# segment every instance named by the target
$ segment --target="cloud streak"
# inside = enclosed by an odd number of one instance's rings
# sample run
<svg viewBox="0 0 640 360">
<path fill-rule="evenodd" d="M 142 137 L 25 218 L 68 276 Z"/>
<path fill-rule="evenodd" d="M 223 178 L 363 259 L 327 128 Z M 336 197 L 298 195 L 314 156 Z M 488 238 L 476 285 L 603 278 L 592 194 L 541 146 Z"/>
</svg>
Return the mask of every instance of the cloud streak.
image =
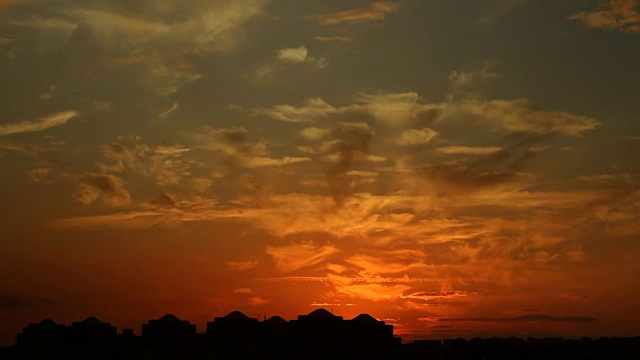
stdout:
<svg viewBox="0 0 640 360">
<path fill-rule="evenodd" d="M 418 320 L 425 321 L 450 322 L 482 322 L 505 323 L 541 322 L 562 322 L 585 323 L 590 323 L 596 321 L 596 318 L 585 316 L 555 316 L 534 314 L 536 315 L 526 315 L 515 317 L 471 317 L 467 318 L 463 317 L 448 317 L 424 318 Z"/>
<path fill-rule="evenodd" d="M 359 23 L 381 21 L 385 19 L 387 14 L 396 11 L 400 8 L 400 5 L 396 3 L 386 2 L 374 2 L 365 7 L 350 9 L 334 13 L 313 16 L 322 24 L 325 25 L 350 24 L 355 24 Z"/>
<path fill-rule="evenodd" d="M 34 120 L 0 124 L 0 136 L 4 136 L 25 133 L 37 132 L 64 125 L 68 123 L 72 119 L 80 115 L 80 113 L 74 110 L 69 110 L 67 111 L 59 112 Z"/>
</svg>

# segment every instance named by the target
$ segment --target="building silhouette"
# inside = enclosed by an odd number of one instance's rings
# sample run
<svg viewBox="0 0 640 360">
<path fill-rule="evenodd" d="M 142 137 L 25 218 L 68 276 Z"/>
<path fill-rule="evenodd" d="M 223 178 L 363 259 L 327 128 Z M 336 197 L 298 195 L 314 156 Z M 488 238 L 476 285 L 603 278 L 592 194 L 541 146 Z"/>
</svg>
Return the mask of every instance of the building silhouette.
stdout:
<svg viewBox="0 0 640 360">
<path fill-rule="evenodd" d="M 290 322 L 276 315 L 261 321 L 236 311 L 208 322 L 204 333 L 197 333 L 196 325 L 170 314 L 143 324 L 141 335 L 135 335 L 132 329 L 124 329 L 119 335 L 115 326 L 92 317 L 68 326 L 46 319 L 27 326 L 16 337 L 15 346 L 0 348 L 0 359 L 88 359 L 156 360 L 255 359 L 492 359 L 580 358 L 585 359 L 640 359 L 640 337 L 567 340 L 558 338 L 528 339 L 513 338 L 421 340 L 401 345 L 401 339 L 393 335 L 393 326 L 362 313 L 349 321 L 324 309 L 317 309 Z"/>
</svg>

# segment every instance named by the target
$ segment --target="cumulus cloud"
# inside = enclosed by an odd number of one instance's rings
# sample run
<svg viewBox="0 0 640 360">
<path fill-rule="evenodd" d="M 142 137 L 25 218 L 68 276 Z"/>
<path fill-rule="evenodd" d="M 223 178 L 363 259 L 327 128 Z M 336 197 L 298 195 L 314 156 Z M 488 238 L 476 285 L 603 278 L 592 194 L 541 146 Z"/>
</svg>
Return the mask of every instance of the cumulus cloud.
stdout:
<svg viewBox="0 0 640 360">
<path fill-rule="evenodd" d="M 324 138 L 330 134 L 330 129 L 325 128 L 311 127 L 307 127 L 300 131 L 300 135 L 307 140 L 310 140 L 315 141 L 320 140 Z"/>
<path fill-rule="evenodd" d="M 57 127 L 65 124 L 75 117 L 80 116 L 79 112 L 72 110 L 56 113 L 34 120 L 1 124 L 0 125 L 0 136 L 12 135 L 15 134 L 35 132 L 46 130 L 50 128 Z"/>
<path fill-rule="evenodd" d="M 599 10 L 588 12 L 580 12 L 569 17 L 569 19 L 581 21 L 586 24 L 591 28 L 616 30 L 627 33 L 640 34 L 640 12 L 636 9 L 638 5 L 638 0 L 612 0 L 604 3 Z"/>
<path fill-rule="evenodd" d="M 341 250 L 332 245 L 315 246 L 311 241 L 310 242 L 297 243 L 281 246 L 267 246 L 265 251 L 274 259 L 276 269 L 285 272 L 289 272 L 313 266 L 327 260 Z"/>
<path fill-rule="evenodd" d="M 325 25 L 348 24 L 379 21 L 384 20 L 387 14 L 396 11 L 400 8 L 400 5 L 396 3 L 386 2 L 374 2 L 365 7 L 350 9 L 334 13 L 318 15 L 313 16 L 318 19 L 321 24 Z"/>
<path fill-rule="evenodd" d="M 310 122 L 320 118 L 325 118 L 333 114 L 340 113 L 341 110 L 329 104 L 320 98 L 311 98 L 306 100 L 303 106 L 298 107 L 290 105 L 276 105 L 271 108 L 265 108 L 257 109 L 253 112 L 258 115 L 263 115 L 278 120 L 288 122 Z"/>
<path fill-rule="evenodd" d="M 597 120 L 584 116 L 575 115 L 564 112 L 540 111 L 534 110 L 528 100 L 524 99 L 516 100 L 468 101 L 465 105 L 470 112 L 485 119 L 496 122 L 510 132 L 516 133 L 520 132 L 541 134 L 560 133 L 570 135 L 579 135 L 584 132 L 596 128 L 600 124 Z"/>
<path fill-rule="evenodd" d="M 359 93 L 354 104 L 338 107 L 332 105 L 320 98 L 309 98 L 302 106 L 287 105 L 277 105 L 270 108 L 255 109 L 254 114 L 263 115 L 277 120 L 291 122 L 311 122 L 328 118 L 332 116 L 354 114 L 369 114 L 377 120 L 391 126 L 401 126 L 411 120 L 420 119 L 431 122 L 438 117 L 442 109 L 442 105 L 424 102 L 418 94 L 414 92 L 404 93 Z"/>
<path fill-rule="evenodd" d="M 309 70 L 320 70 L 324 68 L 328 65 L 328 60 L 323 57 L 318 57 L 310 55 L 308 49 L 304 46 L 293 48 L 283 48 L 277 51 L 275 58 L 275 61 L 270 62 L 262 66 L 255 71 L 255 78 L 262 81 L 267 81 L 279 74 L 295 66 L 302 66 Z"/>
<path fill-rule="evenodd" d="M 410 146 L 423 145 L 430 142 L 432 138 L 436 136 L 437 132 L 429 128 L 424 128 L 420 129 L 411 129 L 404 131 L 397 137 L 396 142 L 398 145 L 405 146 Z"/>
<path fill-rule="evenodd" d="M 480 69 L 473 70 L 471 71 L 455 70 L 450 73 L 449 78 L 451 85 L 454 89 L 465 88 L 465 89 L 480 82 L 500 77 L 500 74 L 494 69 L 495 63 L 490 61 L 485 61 Z"/>
</svg>

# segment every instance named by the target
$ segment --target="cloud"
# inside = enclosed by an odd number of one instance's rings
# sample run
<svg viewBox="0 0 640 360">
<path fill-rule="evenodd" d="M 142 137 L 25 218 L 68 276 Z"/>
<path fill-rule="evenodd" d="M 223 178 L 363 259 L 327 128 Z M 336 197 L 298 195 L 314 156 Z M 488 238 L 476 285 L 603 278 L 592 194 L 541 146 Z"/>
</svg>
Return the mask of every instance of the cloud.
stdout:
<svg viewBox="0 0 640 360">
<path fill-rule="evenodd" d="M 485 61 L 480 69 L 469 71 L 455 70 L 450 73 L 449 78 L 451 85 L 454 89 L 467 88 L 484 80 L 499 78 L 501 75 L 493 69 L 496 64 L 490 61 Z"/>
<path fill-rule="evenodd" d="M 600 10 L 589 12 L 580 12 L 569 17 L 569 19 L 581 21 L 590 27 L 596 29 L 607 29 L 620 31 L 626 33 L 640 34 L 640 12 L 635 8 L 639 5 L 637 0 L 611 0 L 602 5 Z"/>
<path fill-rule="evenodd" d="M 380 21 L 385 19 L 387 14 L 395 11 L 399 9 L 400 5 L 396 3 L 386 2 L 375 2 L 366 7 L 351 9 L 329 14 L 317 15 L 312 16 L 318 19 L 320 23 L 324 25 L 349 24 Z"/>
<path fill-rule="evenodd" d="M 46 130 L 50 128 L 57 127 L 65 124 L 71 119 L 80 115 L 80 113 L 72 110 L 56 113 L 35 120 L 10 123 L 0 124 L 0 136 L 12 135 L 15 134 L 35 132 Z"/>
<path fill-rule="evenodd" d="M 338 42 L 349 42 L 353 40 L 349 37 L 343 36 L 317 36 L 313 38 L 318 41 L 325 42 L 335 41 Z"/>
<path fill-rule="evenodd" d="M 148 178 L 158 185 L 175 187 L 179 185 L 183 187 L 201 192 L 206 191 L 211 184 L 211 180 L 204 178 L 202 172 L 203 165 L 190 156 L 194 149 L 186 147 L 180 144 L 161 142 L 150 144 L 145 143 L 145 139 L 138 137 L 126 137 L 101 147 L 105 158 L 98 165 L 102 173 L 110 173 L 118 175 L 123 173 L 132 172 Z"/>
<path fill-rule="evenodd" d="M 329 64 L 328 60 L 323 57 L 310 56 L 308 50 L 304 45 L 296 48 L 283 48 L 277 51 L 274 61 L 268 63 L 258 68 L 254 74 L 257 80 L 262 81 L 267 81 L 277 75 L 294 67 L 303 67 L 308 70 L 312 70 L 316 71 L 324 68 Z"/>
<path fill-rule="evenodd" d="M 424 318 L 418 319 L 421 321 L 453 322 L 483 322 L 506 323 L 515 323 L 539 321 L 540 322 L 562 322 L 585 323 L 590 323 L 596 320 L 596 318 L 584 316 L 565 316 L 567 317 L 544 315 L 537 314 L 535 315 L 526 315 L 514 317 L 482 317 L 470 318 L 458 317 L 460 318 L 452 317 L 444 317 Z"/>
<path fill-rule="evenodd" d="M 487 155 L 494 154 L 498 152 L 505 150 L 500 147 L 489 146 L 481 147 L 454 146 L 437 147 L 436 151 L 442 154 L 453 155 Z"/>
<path fill-rule="evenodd" d="M 39 46 L 73 52 L 91 48 L 93 58 L 82 57 L 88 61 L 97 61 L 98 65 L 107 69 L 126 68 L 132 71 L 132 79 L 160 96 L 168 96 L 201 77 L 193 61 L 193 57 L 214 52 L 221 53 L 227 52 L 237 44 L 242 25 L 261 12 L 267 0 L 237 0 L 232 2 L 195 0 L 187 3 L 176 0 L 164 0 L 143 5 L 111 4 L 107 7 L 95 2 L 76 1 L 66 6 L 48 8 L 15 23 L 16 24 L 47 32 Z"/>
<path fill-rule="evenodd" d="M 45 182 L 49 181 L 48 176 L 52 170 L 52 168 L 46 168 L 40 167 L 34 169 L 29 172 L 29 175 L 32 180 L 36 182 Z"/>
<path fill-rule="evenodd" d="M 258 266 L 258 262 L 256 261 L 247 260 L 243 261 L 226 261 L 225 263 L 230 269 L 240 271 L 244 271 L 256 268 Z"/>
<path fill-rule="evenodd" d="M 438 292 L 416 292 L 403 296 L 403 298 L 414 299 L 426 300 L 441 299 L 450 299 L 460 297 L 466 297 L 468 292 L 462 291 L 440 291 Z"/>
<path fill-rule="evenodd" d="M 406 92 L 404 93 L 360 93 L 357 98 L 362 104 L 361 108 L 372 114 L 376 118 L 389 125 L 402 125 L 411 120 L 425 116 L 430 117 L 435 112 L 439 111 L 441 107 L 436 104 L 424 103 L 418 93 L 412 92 Z"/>
<path fill-rule="evenodd" d="M 478 21 L 479 24 L 485 25 L 493 23 L 507 14 L 512 10 L 523 3 L 524 3 L 524 0 L 495 0 L 490 3 L 490 9 L 487 14 L 483 15 Z"/>
<path fill-rule="evenodd" d="M 285 48 L 278 50 L 277 57 L 280 60 L 284 62 L 296 63 L 300 63 L 304 62 L 308 60 L 308 51 L 306 47 L 302 46 L 297 48 Z"/>
<path fill-rule="evenodd" d="M 158 122 L 164 120 L 172 113 L 179 109 L 179 104 L 176 102 L 174 102 L 171 107 L 166 110 L 163 111 L 157 115 Z"/>
<path fill-rule="evenodd" d="M 104 174 L 85 173 L 76 176 L 82 185 L 82 189 L 73 194 L 75 199 L 87 205 L 94 203 L 100 196 L 108 204 L 112 206 L 123 206 L 131 204 L 132 201 L 131 196 L 124 186 L 125 182 L 116 176 Z"/>
<path fill-rule="evenodd" d="M 306 100 L 303 106 L 297 107 L 290 105 L 276 105 L 271 108 L 263 108 L 254 110 L 254 113 L 258 115 L 263 115 L 280 121 L 289 122 L 310 122 L 320 118 L 325 118 L 333 114 L 341 112 L 341 110 L 329 104 L 322 99 L 315 97 Z"/>
<path fill-rule="evenodd" d="M 371 255 L 355 255 L 346 259 L 346 262 L 358 268 L 358 273 L 364 277 L 372 277 L 385 274 L 396 274 L 405 273 L 411 270 L 423 268 L 426 266 L 425 261 L 425 255 L 422 251 L 402 250 L 392 250 L 390 251 L 385 251 L 379 254 Z"/>
<path fill-rule="evenodd" d="M 529 101 L 525 99 L 519 99 L 516 100 L 467 101 L 465 106 L 471 113 L 489 121 L 496 122 L 510 132 L 515 133 L 520 132 L 542 134 L 558 133 L 570 135 L 579 135 L 585 131 L 594 129 L 600 124 L 597 120 L 583 116 L 574 115 L 564 112 L 535 111 Z"/>
<path fill-rule="evenodd" d="M 400 126 L 412 120 L 423 119 L 430 122 L 437 118 L 442 108 L 440 104 L 425 103 L 417 93 L 412 92 L 404 93 L 359 93 L 354 104 L 338 107 L 329 104 L 321 98 L 316 97 L 307 99 L 302 106 L 284 105 L 276 105 L 271 108 L 263 108 L 254 110 L 255 115 L 263 115 L 280 121 L 293 122 L 311 122 L 326 119 L 335 115 L 369 114 L 377 120 L 390 126 Z"/>
<path fill-rule="evenodd" d="M 307 140 L 309 140 L 316 141 L 326 137 L 330 134 L 330 129 L 325 128 L 311 127 L 307 127 L 300 131 L 301 136 Z"/>
<path fill-rule="evenodd" d="M 256 295 L 256 293 L 253 289 L 247 288 L 239 288 L 232 291 L 232 292 L 237 298 L 235 302 L 248 303 L 248 305 L 254 306 L 263 305 L 269 303 L 269 300 Z"/>
<path fill-rule="evenodd" d="M 304 242 L 302 243 L 295 243 L 290 245 L 278 246 L 267 246 L 265 251 L 274 259 L 276 269 L 283 272 L 289 272 L 316 265 L 328 259 L 332 256 L 341 251 L 332 245 L 315 246 L 312 242 Z"/>
<path fill-rule="evenodd" d="M 104 215 L 86 216 L 58 219 L 51 222 L 50 225 L 57 228 L 81 228 L 107 226 L 131 229 L 139 229 L 148 228 L 160 224 L 166 220 L 163 213 L 155 211 L 133 211 L 135 212 L 115 213 Z"/>
<path fill-rule="evenodd" d="M 277 158 L 267 157 L 268 152 L 266 143 L 262 140 L 255 143 L 249 142 L 247 138 L 248 130 L 240 127 L 228 128 L 219 128 L 205 127 L 202 131 L 193 135 L 194 139 L 197 143 L 197 147 L 213 152 L 222 157 L 223 162 L 233 162 L 242 167 L 254 169 L 259 168 L 280 167 L 297 164 L 310 161 L 310 157 L 303 157 L 285 156 L 281 158 Z"/>
<path fill-rule="evenodd" d="M 232 291 L 235 294 L 241 294 L 250 295 L 254 295 L 255 293 L 252 289 L 248 288 L 239 288 Z"/>
<path fill-rule="evenodd" d="M 437 132 L 429 128 L 424 128 L 420 129 L 413 129 L 407 130 L 401 133 L 396 140 L 396 144 L 403 146 L 410 146 L 423 145 L 431 141 L 431 139 L 437 135 Z"/>
<path fill-rule="evenodd" d="M 287 157 L 279 158 L 257 157 L 248 160 L 245 164 L 246 167 L 251 168 L 277 167 L 279 167 L 311 161 L 311 158 L 307 157 L 293 157 L 285 156 Z"/>
</svg>

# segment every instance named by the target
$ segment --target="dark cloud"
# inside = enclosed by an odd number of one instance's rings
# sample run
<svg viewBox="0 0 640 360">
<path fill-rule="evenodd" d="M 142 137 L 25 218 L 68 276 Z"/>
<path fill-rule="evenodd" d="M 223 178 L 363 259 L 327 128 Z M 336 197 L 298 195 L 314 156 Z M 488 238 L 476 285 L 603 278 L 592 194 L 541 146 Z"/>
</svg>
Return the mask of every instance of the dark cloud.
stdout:
<svg viewBox="0 0 640 360">
<path fill-rule="evenodd" d="M 345 175 L 352 167 L 353 162 L 357 159 L 364 159 L 368 157 L 369 151 L 369 144 L 373 138 L 373 132 L 367 123 L 338 123 L 331 131 L 331 136 L 335 139 L 326 142 L 322 145 L 326 159 L 327 158 L 333 161 L 328 169 L 327 174 L 327 184 L 337 204 L 341 204 L 351 193 L 353 189 L 353 184 L 351 177 Z"/>
<path fill-rule="evenodd" d="M 549 322 L 565 322 L 586 323 L 590 323 L 596 320 L 596 318 L 584 316 L 569 316 L 565 317 L 536 314 L 534 315 L 526 315 L 514 317 L 480 317 L 462 318 L 464 317 L 457 318 L 447 317 L 437 318 L 433 319 L 442 322 L 483 322 L 506 323 L 515 323 L 536 321 Z"/>
<path fill-rule="evenodd" d="M 93 203 L 100 195 L 106 203 L 113 206 L 122 206 L 130 204 L 132 200 L 129 192 L 125 189 L 123 180 L 113 175 L 88 173 L 78 175 L 77 179 L 81 182 L 83 188 L 74 194 L 74 197 L 79 201 L 86 204 Z"/>
<path fill-rule="evenodd" d="M 167 209 L 176 207 L 176 204 L 174 200 L 168 195 L 164 193 L 162 193 L 157 197 L 147 202 L 148 206 L 159 208 L 163 208 Z"/>
</svg>

